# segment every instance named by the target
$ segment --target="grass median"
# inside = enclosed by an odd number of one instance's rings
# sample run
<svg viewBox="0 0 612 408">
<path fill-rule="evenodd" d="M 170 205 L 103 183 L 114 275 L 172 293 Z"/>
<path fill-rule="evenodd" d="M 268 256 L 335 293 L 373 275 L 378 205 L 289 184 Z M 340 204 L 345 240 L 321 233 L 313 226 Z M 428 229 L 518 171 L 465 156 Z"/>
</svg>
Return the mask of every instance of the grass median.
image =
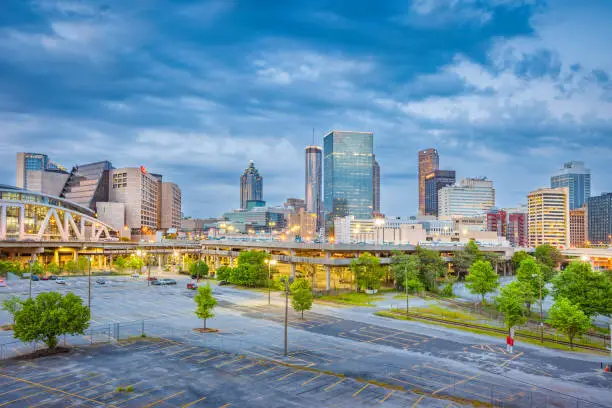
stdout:
<svg viewBox="0 0 612 408">
<path fill-rule="evenodd" d="M 359 292 L 353 292 L 336 295 L 324 295 L 315 297 L 315 301 L 331 303 L 350 306 L 363 306 L 369 307 L 374 307 L 376 302 L 381 300 L 385 297 L 379 294 L 369 295 L 365 293 Z"/>
</svg>

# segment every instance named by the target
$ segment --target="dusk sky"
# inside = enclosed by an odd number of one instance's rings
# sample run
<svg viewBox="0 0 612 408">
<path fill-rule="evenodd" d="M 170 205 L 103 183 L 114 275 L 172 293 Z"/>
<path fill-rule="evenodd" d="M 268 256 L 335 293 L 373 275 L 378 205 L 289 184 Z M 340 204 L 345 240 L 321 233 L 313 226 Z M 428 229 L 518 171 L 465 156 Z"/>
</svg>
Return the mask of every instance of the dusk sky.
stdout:
<svg viewBox="0 0 612 408">
<path fill-rule="evenodd" d="M 181 185 L 185 216 L 216 216 L 239 206 L 239 175 L 252 159 L 264 178 L 264 200 L 273 205 L 304 194 L 304 147 L 312 142 L 312 128 L 318 144 L 329 129 L 374 131 L 375 152 L 381 167 L 381 211 L 390 216 L 407 216 L 417 213 L 417 149 L 435 146 L 440 152 L 440 168 L 457 170 L 457 178 L 486 176 L 495 182 L 498 207 L 522 204 L 529 190 L 549 185 L 549 175 L 570 160 L 583 160 L 592 171 L 592 194 L 611 191 L 612 119 L 612 1 L 526 0 L 285 1 L 55 0 L 1 0 L 0 13 L 0 183 L 15 184 L 15 158 L 18 151 L 42 152 L 65 166 L 108 159 L 117 167 L 142 165 Z"/>
</svg>

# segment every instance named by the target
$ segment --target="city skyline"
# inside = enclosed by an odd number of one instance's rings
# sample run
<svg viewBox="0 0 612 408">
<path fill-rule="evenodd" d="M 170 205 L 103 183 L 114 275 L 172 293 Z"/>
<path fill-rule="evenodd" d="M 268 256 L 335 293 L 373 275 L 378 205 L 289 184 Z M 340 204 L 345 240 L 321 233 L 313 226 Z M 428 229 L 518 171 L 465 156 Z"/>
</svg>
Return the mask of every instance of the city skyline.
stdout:
<svg viewBox="0 0 612 408">
<path fill-rule="evenodd" d="M 367 130 L 377 134 L 374 149 L 381 167 L 381 213 L 403 216 L 417 214 L 417 167 L 411 158 L 420 148 L 435 147 L 443 157 L 443 167 L 457 170 L 457 178 L 486 176 L 495 182 L 498 207 L 513 207 L 526 202 L 528 191 L 549 185 L 550 176 L 569 160 L 585 161 L 593 173 L 592 196 L 612 190 L 612 181 L 607 178 L 612 113 L 608 96 L 611 67 L 604 37 L 609 25 L 601 24 L 611 12 L 601 2 L 576 6 L 561 2 L 497 2 L 493 5 L 464 1 L 444 3 L 385 4 L 374 12 L 358 1 L 350 7 L 313 2 L 297 5 L 283 4 L 260 15 L 248 5 L 229 2 L 202 3 L 200 9 L 184 5 L 167 14 L 161 0 L 133 9 L 113 0 L 102 5 L 71 2 L 28 2 L 7 0 L 11 12 L 0 32 L 0 51 L 14 56 L 0 65 L 0 82 L 6 93 L 0 103 L 2 138 L 1 161 L 11 164 L 17 151 L 43 152 L 66 166 L 106 159 L 120 166 L 144 164 L 154 168 L 183 187 L 185 214 L 202 217 L 222 214 L 236 199 L 235 179 L 250 158 L 266 177 L 266 200 L 275 203 L 303 194 L 303 147 L 311 143 L 313 126 L 318 145 L 328 128 Z M 16 178 L 12 164 L 0 168 L 0 180 L 10 183 Z M 250 24 L 238 24 L 248 15 Z"/>
</svg>

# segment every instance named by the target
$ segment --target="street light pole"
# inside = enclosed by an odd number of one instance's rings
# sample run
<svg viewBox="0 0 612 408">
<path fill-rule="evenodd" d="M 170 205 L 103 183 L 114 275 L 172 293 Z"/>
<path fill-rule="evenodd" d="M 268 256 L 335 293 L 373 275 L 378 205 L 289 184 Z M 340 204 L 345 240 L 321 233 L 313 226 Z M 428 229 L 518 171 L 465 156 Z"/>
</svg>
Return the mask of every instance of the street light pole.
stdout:
<svg viewBox="0 0 612 408">
<path fill-rule="evenodd" d="M 408 276 L 406 268 L 405 270 L 405 283 L 406 301 L 406 317 L 408 317 L 409 313 L 409 306 L 408 287 Z"/>
<path fill-rule="evenodd" d="M 539 274 L 540 279 L 539 281 L 539 285 L 540 311 L 540 325 L 541 339 L 541 343 L 543 343 L 543 312 L 542 285 L 542 273 Z"/>
<path fill-rule="evenodd" d="M 284 339 L 284 356 L 288 356 L 288 305 L 289 283 L 289 279 L 285 278 L 285 306 Z"/>
<path fill-rule="evenodd" d="M 29 298 L 33 297 L 32 296 L 32 267 L 33 261 L 31 260 L 28 261 L 29 265 L 29 272 L 30 276 L 29 289 Z"/>
<path fill-rule="evenodd" d="M 88 281 L 88 305 L 90 316 L 91 318 L 91 256 L 88 256 Z"/>
</svg>

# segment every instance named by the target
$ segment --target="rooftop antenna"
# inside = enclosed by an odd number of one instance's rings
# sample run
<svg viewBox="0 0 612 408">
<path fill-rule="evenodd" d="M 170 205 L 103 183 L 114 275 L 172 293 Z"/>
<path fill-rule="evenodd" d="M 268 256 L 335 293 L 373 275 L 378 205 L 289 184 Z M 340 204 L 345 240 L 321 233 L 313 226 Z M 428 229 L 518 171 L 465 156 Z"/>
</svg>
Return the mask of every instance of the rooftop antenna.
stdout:
<svg viewBox="0 0 612 408">
<path fill-rule="evenodd" d="M 315 129 L 313 126 L 312 133 L 312 144 L 314 147 L 315 143 Z"/>
</svg>

